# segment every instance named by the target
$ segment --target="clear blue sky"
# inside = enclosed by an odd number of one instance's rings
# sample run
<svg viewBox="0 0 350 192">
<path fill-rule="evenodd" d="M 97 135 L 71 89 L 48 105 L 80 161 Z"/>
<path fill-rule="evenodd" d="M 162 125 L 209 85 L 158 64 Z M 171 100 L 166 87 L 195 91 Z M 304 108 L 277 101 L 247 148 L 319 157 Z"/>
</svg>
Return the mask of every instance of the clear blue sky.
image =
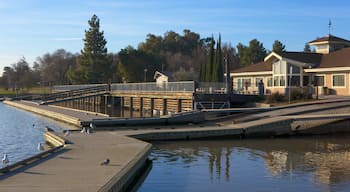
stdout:
<svg viewBox="0 0 350 192">
<path fill-rule="evenodd" d="M 294 0 L 180 0 L 63 0 L 56 1 L 41 0 L 0 0 L 0 73 L 4 66 L 8 66 L 18 61 L 23 56 L 31 64 L 38 57 L 48 52 L 51 53 L 56 50 L 62 48 L 73 53 L 79 52 L 83 47 L 84 30 L 89 29 L 87 22 L 94 13 L 100 18 L 101 28 L 104 32 L 109 52 L 117 52 L 129 45 L 137 47 L 138 43 L 144 41 L 148 33 L 162 35 L 167 31 L 172 30 L 179 33 L 186 29 L 199 33 L 201 37 L 216 36 L 221 33 L 223 42 L 229 42 L 235 47 L 239 41 L 246 45 L 251 39 L 256 38 L 263 43 L 267 49 L 271 49 L 273 41 L 277 39 L 284 43 L 288 51 L 301 51 L 305 43 L 316 38 L 328 34 L 328 20 L 332 20 L 332 34 L 343 38 L 350 39 L 350 0 L 320 0 L 316 1 Z"/>
</svg>

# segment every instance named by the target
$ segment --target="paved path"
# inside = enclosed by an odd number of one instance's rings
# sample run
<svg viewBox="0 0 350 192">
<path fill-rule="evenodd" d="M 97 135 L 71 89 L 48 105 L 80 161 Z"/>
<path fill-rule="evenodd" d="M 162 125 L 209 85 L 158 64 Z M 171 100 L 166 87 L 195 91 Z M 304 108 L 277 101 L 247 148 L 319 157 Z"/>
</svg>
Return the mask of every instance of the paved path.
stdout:
<svg viewBox="0 0 350 192">
<path fill-rule="evenodd" d="M 122 136 L 112 132 L 97 132 L 89 135 L 77 132 L 65 137 L 74 143 L 68 147 L 66 152 L 58 154 L 57 156 L 17 174 L 4 179 L 0 180 L 0 191 L 7 192 L 35 192 L 39 191 L 60 192 L 97 191 L 111 179 L 116 176 L 121 177 L 125 170 L 130 168 L 131 165 L 139 160 L 140 155 L 145 154 L 150 150 L 151 145 L 135 139 Z M 106 166 L 99 165 L 105 158 L 110 158 L 110 165 Z"/>
</svg>

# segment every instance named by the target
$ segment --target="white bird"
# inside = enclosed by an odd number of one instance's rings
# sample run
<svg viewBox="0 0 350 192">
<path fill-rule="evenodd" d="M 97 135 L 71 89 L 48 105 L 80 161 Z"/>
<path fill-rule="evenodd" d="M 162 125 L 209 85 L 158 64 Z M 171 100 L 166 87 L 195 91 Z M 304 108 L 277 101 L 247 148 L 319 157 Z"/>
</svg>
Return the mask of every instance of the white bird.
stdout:
<svg viewBox="0 0 350 192">
<path fill-rule="evenodd" d="M 64 135 L 67 136 L 71 135 L 70 134 L 70 131 L 68 130 L 66 130 Z"/>
<path fill-rule="evenodd" d="M 42 143 L 38 143 L 38 147 L 37 147 L 39 151 L 43 151 L 44 149 L 44 147 Z"/>
<path fill-rule="evenodd" d="M 110 161 L 108 158 L 107 159 L 103 161 L 100 165 L 108 165 Z"/>
<path fill-rule="evenodd" d="M 90 128 L 96 128 L 96 126 L 92 123 L 90 123 Z"/>
<path fill-rule="evenodd" d="M 81 131 L 81 133 L 84 133 L 86 131 L 84 126 Z"/>
<path fill-rule="evenodd" d="M 2 164 L 4 164 L 5 165 L 9 163 L 9 160 L 7 154 L 4 154 L 4 155 L 2 159 Z"/>
</svg>

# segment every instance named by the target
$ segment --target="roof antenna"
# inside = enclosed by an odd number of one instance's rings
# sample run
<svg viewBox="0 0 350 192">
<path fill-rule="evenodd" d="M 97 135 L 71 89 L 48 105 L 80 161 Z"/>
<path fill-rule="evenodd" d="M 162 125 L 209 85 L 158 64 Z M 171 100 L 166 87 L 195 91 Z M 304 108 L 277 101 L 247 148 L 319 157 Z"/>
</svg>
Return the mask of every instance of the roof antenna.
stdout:
<svg viewBox="0 0 350 192">
<path fill-rule="evenodd" d="M 331 19 L 329 19 L 328 28 L 329 26 L 329 37 L 331 34 L 331 25 L 332 27 Z"/>
</svg>

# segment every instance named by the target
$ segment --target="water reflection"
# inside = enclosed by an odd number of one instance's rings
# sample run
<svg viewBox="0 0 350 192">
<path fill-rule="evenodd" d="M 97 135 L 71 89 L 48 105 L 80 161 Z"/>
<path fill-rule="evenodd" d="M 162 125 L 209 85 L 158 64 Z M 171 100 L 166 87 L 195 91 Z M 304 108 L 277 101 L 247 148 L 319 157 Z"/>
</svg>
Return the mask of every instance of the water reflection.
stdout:
<svg viewBox="0 0 350 192">
<path fill-rule="evenodd" d="M 343 136 L 311 137 L 306 138 L 274 139 L 210 141 L 173 142 L 169 143 L 155 143 L 153 151 L 150 158 L 153 159 L 153 169 L 139 191 L 151 191 L 151 189 L 160 188 L 156 191 L 168 190 L 174 187 L 182 186 L 176 191 L 213 191 L 210 189 L 216 189 L 216 191 L 227 191 L 232 188 L 240 190 L 244 189 L 249 190 L 270 191 L 271 189 L 289 191 L 301 190 L 306 191 L 333 191 L 331 190 L 344 191 L 350 188 L 350 136 Z"/>
</svg>

